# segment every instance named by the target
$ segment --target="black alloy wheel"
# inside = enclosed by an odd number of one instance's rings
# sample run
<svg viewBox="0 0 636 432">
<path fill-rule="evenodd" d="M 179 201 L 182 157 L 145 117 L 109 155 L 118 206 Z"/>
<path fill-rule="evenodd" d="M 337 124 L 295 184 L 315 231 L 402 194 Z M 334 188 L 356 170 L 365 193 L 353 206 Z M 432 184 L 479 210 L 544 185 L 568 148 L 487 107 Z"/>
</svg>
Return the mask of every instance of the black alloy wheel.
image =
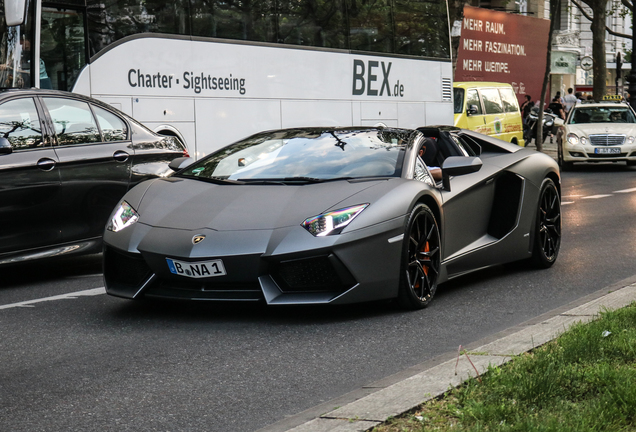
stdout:
<svg viewBox="0 0 636 432">
<path fill-rule="evenodd" d="M 535 230 L 533 253 L 532 257 L 535 264 L 542 268 L 547 268 L 553 265 L 557 258 L 560 247 L 561 237 L 561 206 L 559 194 L 554 182 L 547 177 L 543 182 L 540 192 Z"/>
<path fill-rule="evenodd" d="M 400 283 L 398 298 L 399 305 L 407 309 L 419 309 L 428 305 L 435 293 L 439 276 L 441 257 L 441 247 L 439 228 L 434 216 L 429 207 L 423 204 L 417 204 L 411 213 L 406 228 L 403 243 L 402 261 Z"/>
</svg>

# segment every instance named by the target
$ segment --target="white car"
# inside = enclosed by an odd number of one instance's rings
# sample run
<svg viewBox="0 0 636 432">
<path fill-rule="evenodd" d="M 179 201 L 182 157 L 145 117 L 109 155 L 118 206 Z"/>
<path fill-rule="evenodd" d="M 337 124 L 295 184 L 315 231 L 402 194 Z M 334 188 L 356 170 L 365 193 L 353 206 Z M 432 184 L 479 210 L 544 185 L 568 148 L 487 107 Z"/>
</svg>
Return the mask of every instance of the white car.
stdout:
<svg viewBox="0 0 636 432">
<path fill-rule="evenodd" d="M 604 102 L 583 102 L 575 105 L 570 111 L 563 125 L 559 127 L 557 134 L 558 164 L 564 171 L 572 168 L 574 162 L 614 162 L 625 161 L 628 166 L 636 165 L 636 115 L 633 109 L 626 103 L 608 101 Z"/>
</svg>

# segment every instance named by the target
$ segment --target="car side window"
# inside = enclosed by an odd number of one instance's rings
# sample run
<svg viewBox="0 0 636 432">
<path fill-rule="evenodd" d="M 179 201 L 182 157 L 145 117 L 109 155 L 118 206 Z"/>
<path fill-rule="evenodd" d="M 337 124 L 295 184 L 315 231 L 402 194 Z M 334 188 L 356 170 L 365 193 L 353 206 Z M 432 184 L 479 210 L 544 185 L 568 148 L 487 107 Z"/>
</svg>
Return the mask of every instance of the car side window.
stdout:
<svg viewBox="0 0 636 432">
<path fill-rule="evenodd" d="M 43 98 L 45 104 L 48 110 L 55 129 L 58 145 L 62 146 L 79 144 L 101 142 L 101 137 L 91 110 L 88 103 L 64 98 Z"/>
<path fill-rule="evenodd" d="M 44 143 L 40 121 L 33 98 L 24 98 L 22 99 L 11 100 L 0 105 L 0 136 L 7 138 L 11 144 L 14 150 L 19 150 L 31 148 L 43 147 Z"/>
<path fill-rule="evenodd" d="M 123 120 L 114 114 L 104 109 L 94 105 L 92 105 L 94 111 L 103 135 L 104 142 L 123 141 L 127 139 L 127 127 Z"/>
<path fill-rule="evenodd" d="M 423 160 L 418 156 L 416 158 L 414 175 L 414 179 L 421 182 L 425 183 L 430 186 L 435 187 L 435 182 L 428 168 L 425 164 Z"/>
<path fill-rule="evenodd" d="M 498 114 L 504 112 L 498 89 L 494 88 L 488 89 L 482 89 L 481 94 L 484 103 L 484 107 L 487 114 Z"/>
<path fill-rule="evenodd" d="M 475 105 L 477 108 L 477 112 L 474 114 L 478 115 L 483 114 L 481 104 L 477 90 L 472 89 L 467 91 L 466 102 L 466 108 L 469 109 L 471 105 Z"/>
<path fill-rule="evenodd" d="M 503 102 L 503 107 L 505 112 L 519 112 L 519 110 L 516 96 L 511 88 L 500 88 L 499 90 L 502 102 Z"/>
</svg>

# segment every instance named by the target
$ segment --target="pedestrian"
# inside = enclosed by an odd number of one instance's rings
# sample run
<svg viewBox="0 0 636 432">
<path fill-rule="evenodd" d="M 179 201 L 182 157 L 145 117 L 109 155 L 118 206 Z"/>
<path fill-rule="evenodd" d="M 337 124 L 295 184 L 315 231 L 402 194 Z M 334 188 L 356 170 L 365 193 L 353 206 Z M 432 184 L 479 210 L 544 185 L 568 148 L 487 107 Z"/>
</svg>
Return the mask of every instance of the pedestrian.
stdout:
<svg viewBox="0 0 636 432">
<path fill-rule="evenodd" d="M 568 94 L 564 97 L 565 105 L 565 110 L 566 115 L 577 102 L 577 97 L 573 94 L 573 90 L 572 88 L 568 88 Z"/>
<path fill-rule="evenodd" d="M 524 125 L 527 123 L 527 118 L 534 104 L 530 95 L 525 95 L 525 100 L 520 107 L 522 115 L 522 121 Z"/>
<path fill-rule="evenodd" d="M 563 105 L 565 105 L 565 101 L 563 97 L 561 96 L 561 92 L 559 91 L 557 91 L 555 95 L 555 97 L 559 99 L 559 102 Z"/>
<path fill-rule="evenodd" d="M 555 96 L 550 104 L 549 104 L 548 108 L 552 113 L 556 115 L 560 118 L 564 120 L 565 118 L 564 107 L 562 103 L 561 104 L 560 99 L 557 92 L 557 96 Z"/>
</svg>

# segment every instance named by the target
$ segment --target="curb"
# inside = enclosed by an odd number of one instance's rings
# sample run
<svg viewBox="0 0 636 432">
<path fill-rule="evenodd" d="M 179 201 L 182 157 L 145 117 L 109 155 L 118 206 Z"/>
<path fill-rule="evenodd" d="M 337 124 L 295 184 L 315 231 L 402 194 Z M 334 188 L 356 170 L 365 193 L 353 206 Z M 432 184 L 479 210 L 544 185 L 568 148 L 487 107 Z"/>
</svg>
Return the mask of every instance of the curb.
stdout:
<svg viewBox="0 0 636 432">
<path fill-rule="evenodd" d="M 487 371 L 489 365 L 498 366 L 510 361 L 514 356 L 529 351 L 554 339 L 574 323 L 585 323 L 597 319 L 600 311 L 619 309 L 636 301 L 636 276 L 633 276 L 531 320 L 464 347 L 470 354 L 471 363 L 466 356 L 461 356 L 457 362 L 457 352 L 443 355 L 357 390 L 261 429 L 257 432 L 365 432 L 384 422 L 389 418 L 406 412 L 431 399 L 441 396 L 451 387 L 456 387 L 475 374 L 475 368 L 481 373 Z"/>
</svg>

